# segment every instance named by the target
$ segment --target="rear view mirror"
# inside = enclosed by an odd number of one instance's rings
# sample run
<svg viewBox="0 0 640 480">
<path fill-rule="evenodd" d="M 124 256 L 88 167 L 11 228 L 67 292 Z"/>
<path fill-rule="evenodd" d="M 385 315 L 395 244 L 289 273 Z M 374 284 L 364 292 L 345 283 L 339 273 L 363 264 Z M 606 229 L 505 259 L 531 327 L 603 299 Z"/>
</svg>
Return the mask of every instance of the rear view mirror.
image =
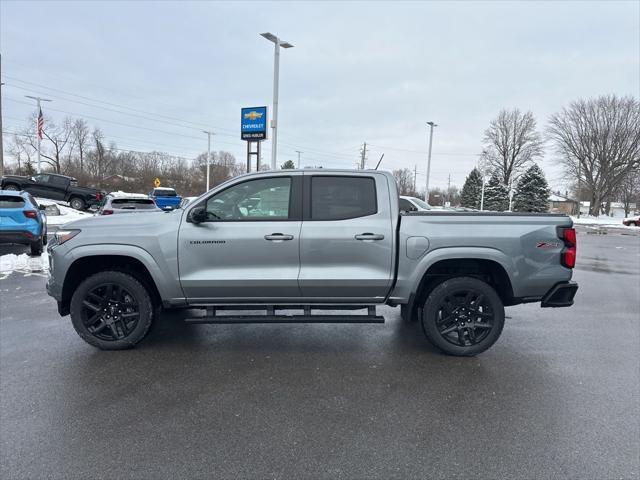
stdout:
<svg viewBox="0 0 640 480">
<path fill-rule="evenodd" d="M 199 223 L 205 222 L 207 219 L 207 213 L 205 207 L 197 207 L 192 210 L 191 211 L 189 215 L 191 222 L 198 224 Z"/>
</svg>

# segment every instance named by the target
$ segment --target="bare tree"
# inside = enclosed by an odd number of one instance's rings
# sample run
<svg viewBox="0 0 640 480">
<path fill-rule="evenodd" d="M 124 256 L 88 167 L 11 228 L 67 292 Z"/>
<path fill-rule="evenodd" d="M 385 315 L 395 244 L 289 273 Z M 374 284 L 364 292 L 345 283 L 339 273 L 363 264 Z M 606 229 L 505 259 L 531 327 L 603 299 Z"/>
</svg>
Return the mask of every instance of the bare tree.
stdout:
<svg viewBox="0 0 640 480">
<path fill-rule="evenodd" d="M 616 190 L 615 195 L 618 201 L 619 201 L 623 204 L 625 212 L 625 216 L 629 216 L 631 209 L 631 204 L 635 203 L 636 207 L 634 208 L 638 209 L 640 205 L 640 170 L 632 170 L 620 184 Z"/>
<path fill-rule="evenodd" d="M 84 159 L 85 153 L 90 141 L 89 134 L 89 128 L 87 122 L 83 119 L 76 119 L 72 126 L 72 133 L 75 144 L 78 150 L 79 158 L 79 166 L 80 172 L 84 172 Z"/>
<path fill-rule="evenodd" d="M 581 184 L 590 194 L 590 215 L 599 215 L 603 200 L 610 200 L 611 196 L 629 174 L 640 166 L 640 102 L 632 97 L 618 97 L 613 94 L 585 100 L 581 99 L 572 103 L 550 118 L 548 130 L 550 136 L 556 143 L 557 150 L 561 155 L 566 172 L 574 178 L 579 178 Z"/>
<path fill-rule="evenodd" d="M 535 119 L 531 111 L 524 113 L 517 108 L 512 110 L 502 110 L 495 119 L 491 121 L 489 128 L 485 132 L 483 154 L 491 170 L 495 172 L 503 183 L 507 186 L 513 185 L 519 175 L 528 163 L 543 154 L 543 141 L 541 135 L 537 132 Z"/>
<path fill-rule="evenodd" d="M 410 170 L 408 168 L 395 170 L 392 173 L 397 182 L 398 188 L 400 195 L 415 196 L 414 173 Z"/>
</svg>

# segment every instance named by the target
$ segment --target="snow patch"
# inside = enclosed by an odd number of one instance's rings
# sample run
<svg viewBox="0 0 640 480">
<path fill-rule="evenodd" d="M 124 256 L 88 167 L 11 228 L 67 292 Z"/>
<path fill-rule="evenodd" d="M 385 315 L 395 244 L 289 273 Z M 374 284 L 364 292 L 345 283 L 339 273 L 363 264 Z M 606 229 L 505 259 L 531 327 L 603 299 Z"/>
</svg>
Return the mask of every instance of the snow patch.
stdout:
<svg viewBox="0 0 640 480">
<path fill-rule="evenodd" d="M 638 227 L 632 226 L 626 226 L 622 224 L 622 219 L 618 217 L 612 217 L 604 215 L 597 217 L 589 215 L 581 215 L 580 218 L 573 216 L 571 217 L 573 221 L 574 225 L 578 225 L 600 227 L 613 227 L 627 229 L 638 229 Z"/>
<path fill-rule="evenodd" d="M 18 254 L 8 254 L 0 256 L 0 281 L 15 272 L 22 273 L 26 275 L 36 275 L 45 276 L 49 269 L 48 253 L 45 249 L 41 256 L 31 256 L 26 253 Z"/>
<path fill-rule="evenodd" d="M 47 226 L 59 226 L 77 220 L 93 216 L 93 214 L 91 213 L 79 211 L 69 207 L 59 202 L 47 199 L 40 198 L 36 198 L 37 202 L 42 205 L 56 205 L 60 212 L 60 216 L 51 215 L 47 215 Z"/>
</svg>

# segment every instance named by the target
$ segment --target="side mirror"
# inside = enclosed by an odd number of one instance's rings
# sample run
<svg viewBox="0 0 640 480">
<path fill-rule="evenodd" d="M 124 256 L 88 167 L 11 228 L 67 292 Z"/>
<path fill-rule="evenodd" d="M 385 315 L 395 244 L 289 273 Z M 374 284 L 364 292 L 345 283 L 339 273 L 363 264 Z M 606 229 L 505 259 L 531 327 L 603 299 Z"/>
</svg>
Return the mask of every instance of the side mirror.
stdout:
<svg viewBox="0 0 640 480">
<path fill-rule="evenodd" d="M 410 212 L 414 212 L 419 210 L 418 209 L 416 206 L 412 205 L 409 209 Z"/>
<path fill-rule="evenodd" d="M 44 211 L 46 210 L 46 206 L 41 204 L 39 204 L 38 207 L 39 210 Z"/>
<path fill-rule="evenodd" d="M 32 176 L 28 179 L 32 182 L 36 182 L 36 181 L 35 177 Z"/>
<path fill-rule="evenodd" d="M 205 207 L 197 207 L 190 211 L 190 218 L 191 222 L 196 224 L 204 222 L 207 220 L 207 213 Z"/>
</svg>

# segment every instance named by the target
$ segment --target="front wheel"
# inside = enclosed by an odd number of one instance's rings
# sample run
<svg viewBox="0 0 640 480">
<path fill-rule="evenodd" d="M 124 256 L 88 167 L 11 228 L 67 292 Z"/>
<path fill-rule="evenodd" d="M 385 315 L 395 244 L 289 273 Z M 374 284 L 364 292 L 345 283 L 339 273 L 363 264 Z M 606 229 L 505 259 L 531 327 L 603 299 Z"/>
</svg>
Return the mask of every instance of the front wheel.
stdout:
<svg viewBox="0 0 640 480">
<path fill-rule="evenodd" d="M 154 315 L 154 308 L 148 291 L 137 279 L 130 275 L 119 271 L 104 271 L 90 276 L 78 286 L 71 299 L 70 312 L 73 325 L 80 337 L 88 343 L 104 350 L 118 350 L 131 348 L 144 338 L 152 323 Z"/>
<path fill-rule="evenodd" d="M 14 184 L 6 184 L 2 189 L 9 191 L 18 191 L 20 190 L 18 186 Z"/>
<path fill-rule="evenodd" d="M 445 353 L 458 356 L 473 356 L 486 350 L 494 344 L 501 334 L 504 324 L 504 305 L 495 290 L 485 282 L 473 277 L 456 277 L 444 281 L 434 288 L 426 299 L 420 313 L 423 330 L 428 340 Z"/>
</svg>

